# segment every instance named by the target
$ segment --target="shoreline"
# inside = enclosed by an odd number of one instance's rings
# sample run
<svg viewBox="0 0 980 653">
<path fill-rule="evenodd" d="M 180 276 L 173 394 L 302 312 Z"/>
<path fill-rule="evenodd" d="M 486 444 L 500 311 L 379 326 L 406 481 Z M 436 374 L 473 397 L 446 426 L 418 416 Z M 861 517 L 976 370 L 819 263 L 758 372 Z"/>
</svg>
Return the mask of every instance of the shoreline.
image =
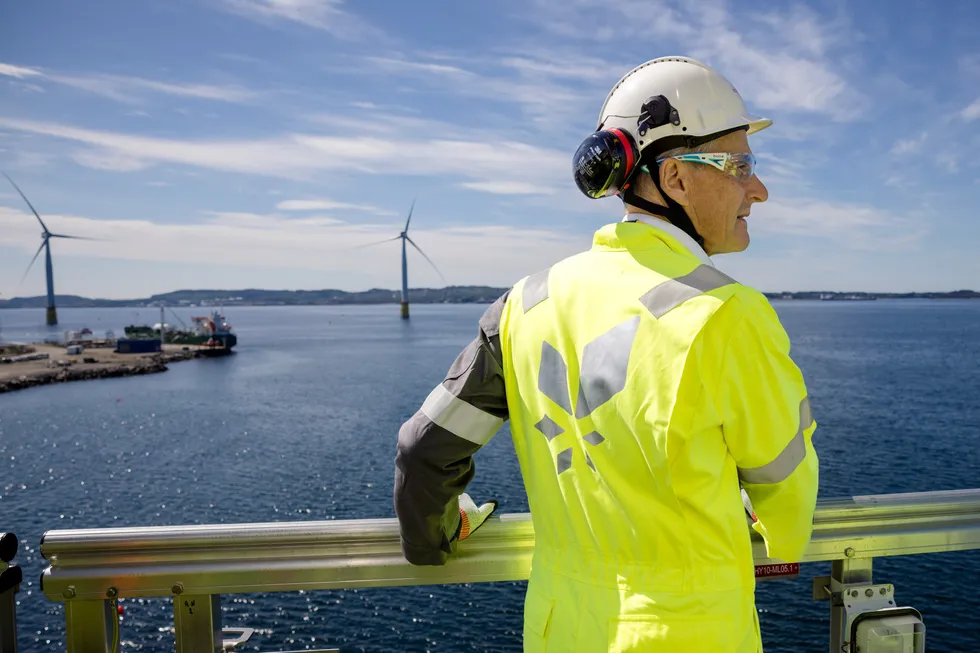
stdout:
<svg viewBox="0 0 980 653">
<path fill-rule="evenodd" d="M 107 347 L 86 348 L 81 354 L 68 354 L 65 347 L 46 343 L 31 343 L 25 347 L 31 350 L 28 354 L 48 356 L 39 359 L 0 363 L 0 394 L 50 384 L 161 373 L 167 371 L 169 363 L 206 357 L 195 346 L 185 350 L 180 345 L 165 345 L 163 352 L 127 354 L 120 354 Z M 0 357 L 18 355 L 0 351 Z"/>
</svg>

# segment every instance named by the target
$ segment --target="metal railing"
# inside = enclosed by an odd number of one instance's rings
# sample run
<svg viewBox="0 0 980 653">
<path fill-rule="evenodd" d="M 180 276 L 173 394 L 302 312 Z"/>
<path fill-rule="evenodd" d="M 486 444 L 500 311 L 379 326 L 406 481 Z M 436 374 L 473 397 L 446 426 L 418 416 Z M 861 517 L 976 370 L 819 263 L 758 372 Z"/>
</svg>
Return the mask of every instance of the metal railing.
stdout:
<svg viewBox="0 0 980 653">
<path fill-rule="evenodd" d="M 114 605 L 116 598 L 172 596 L 174 600 L 174 622 L 177 653 L 223 650 L 220 597 L 225 594 L 527 580 L 535 541 L 529 514 L 503 514 L 488 521 L 444 567 L 411 566 L 402 556 L 395 519 L 63 530 L 48 531 L 41 540 L 41 554 L 51 563 L 42 574 L 42 591 L 51 601 L 64 601 L 68 653 L 109 651 L 117 626 Z M 803 562 L 833 561 L 830 577 L 814 580 L 814 598 L 831 598 L 831 650 L 839 652 L 851 620 L 841 597 L 856 587 L 892 592 L 889 586 L 871 585 L 871 561 L 876 557 L 980 549 L 980 489 L 866 496 L 819 501 L 812 538 Z M 753 533 L 753 549 L 757 566 L 780 563 L 766 557 L 764 541 Z"/>
</svg>

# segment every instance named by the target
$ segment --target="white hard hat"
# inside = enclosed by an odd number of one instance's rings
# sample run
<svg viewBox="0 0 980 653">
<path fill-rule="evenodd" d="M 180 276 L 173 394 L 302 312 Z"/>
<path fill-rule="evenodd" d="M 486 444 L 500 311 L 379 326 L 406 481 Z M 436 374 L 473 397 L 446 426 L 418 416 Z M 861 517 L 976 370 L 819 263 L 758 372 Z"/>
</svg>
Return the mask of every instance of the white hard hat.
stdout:
<svg viewBox="0 0 980 653">
<path fill-rule="evenodd" d="M 696 60 L 687 57 L 673 56 L 654 59 L 638 66 L 625 75 L 610 91 L 600 111 L 597 130 L 617 128 L 628 132 L 641 152 L 652 143 L 671 136 L 686 137 L 703 137 L 743 127 L 751 134 L 770 126 L 771 120 L 750 114 L 735 87 L 722 75 L 712 68 Z M 659 96 L 666 98 L 666 103 L 656 101 Z M 652 115 L 662 111 L 663 116 Z"/>
</svg>

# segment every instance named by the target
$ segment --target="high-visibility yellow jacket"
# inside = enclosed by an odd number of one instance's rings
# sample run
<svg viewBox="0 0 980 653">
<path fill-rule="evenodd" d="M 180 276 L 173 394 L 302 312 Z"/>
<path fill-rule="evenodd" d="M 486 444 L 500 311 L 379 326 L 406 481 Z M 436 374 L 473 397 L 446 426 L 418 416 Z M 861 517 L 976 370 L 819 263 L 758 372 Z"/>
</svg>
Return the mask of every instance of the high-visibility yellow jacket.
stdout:
<svg viewBox="0 0 980 653">
<path fill-rule="evenodd" d="M 454 549 L 458 517 L 454 498 L 473 476 L 472 454 L 509 418 L 536 534 L 536 547 L 525 604 L 524 652 L 677 651 L 752 653 L 762 650 L 754 598 L 755 581 L 748 522 L 739 489 L 741 482 L 751 499 L 770 556 L 788 562 L 799 561 L 809 541 L 818 485 L 818 460 L 810 440 L 815 427 L 803 377 L 789 355 L 790 341 L 765 296 L 719 272 L 700 248 L 678 230 L 649 216 L 627 215 L 627 220 L 598 230 L 592 248 L 520 281 L 484 315 L 479 336 L 459 357 L 447 377 L 400 432 L 395 494 L 406 556 L 418 564 L 441 564 Z"/>
</svg>

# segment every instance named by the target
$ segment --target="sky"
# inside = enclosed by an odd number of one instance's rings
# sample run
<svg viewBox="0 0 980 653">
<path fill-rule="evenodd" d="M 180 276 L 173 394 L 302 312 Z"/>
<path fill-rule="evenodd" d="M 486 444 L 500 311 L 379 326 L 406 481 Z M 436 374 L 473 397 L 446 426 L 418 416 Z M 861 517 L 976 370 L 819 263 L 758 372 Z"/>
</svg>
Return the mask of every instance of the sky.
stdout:
<svg viewBox="0 0 980 653">
<path fill-rule="evenodd" d="M 108 298 L 137 298 L 180 289 L 394 289 L 400 286 L 400 242 L 359 247 L 398 235 L 414 200 L 410 236 L 437 267 L 409 248 L 409 286 L 486 285 L 502 287 L 591 246 L 593 232 L 623 215 L 619 198 L 587 199 L 574 186 L 570 160 L 579 143 L 593 130 L 605 95 L 621 76 L 645 60 L 672 55 L 692 56 L 716 68 L 736 86 L 751 111 L 774 120 L 772 127 L 749 138 L 770 196 L 748 218 L 752 245 L 743 253 L 714 256 L 717 266 L 743 283 L 768 292 L 787 290 L 944 291 L 980 287 L 980 39 L 980 2 L 955 0 L 938 5 L 924 0 L 813 1 L 809 3 L 642 0 L 500 0 L 492 2 L 358 0 L 39 0 L 0 7 L 0 168 L 20 186 L 53 232 L 98 240 L 52 239 L 56 293 Z M 0 298 L 44 294 L 43 254 L 25 275 L 40 242 L 40 227 L 9 183 L 0 177 Z"/>
</svg>

